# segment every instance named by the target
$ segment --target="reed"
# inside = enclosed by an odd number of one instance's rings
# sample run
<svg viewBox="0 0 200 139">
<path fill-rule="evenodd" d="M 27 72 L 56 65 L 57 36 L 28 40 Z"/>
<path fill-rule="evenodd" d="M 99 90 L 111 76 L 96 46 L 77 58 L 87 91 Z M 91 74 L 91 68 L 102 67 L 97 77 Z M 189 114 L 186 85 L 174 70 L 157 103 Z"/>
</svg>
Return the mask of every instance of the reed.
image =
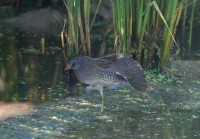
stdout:
<svg viewBox="0 0 200 139">
<path fill-rule="evenodd" d="M 162 69 L 164 65 L 168 62 L 171 48 L 172 48 L 174 42 L 176 44 L 177 50 L 177 54 L 179 53 L 180 49 L 173 36 L 175 36 L 178 23 L 179 23 L 180 16 L 183 8 L 183 2 L 179 2 L 178 4 L 178 0 L 170 0 L 169 3 L 169 5 L 167 5 L 167 11 L 165 12 L 166 18 L 167 23 L 169 23 L 169 28 L 167 24 L 164 28 L 162 44 L 161 49 L 162 47 L 162 50 L 160 56 L 160 69 Z"/>
<path fill-rule="evenodd" d="M 152 67 L 156 59 L 159 66 L 158 68 L 162 69 L 169 59 L 171 48 L 175 44 L 177 50 L 175 55 L 178 55 L 180 51 L 179 47 L 175 40 L 176 33 L 182 12 L 184 10 L 183 16 L 186 17 L 187 10 L 184 7 L 188 5 L 189 0 L 166 0 L 168 1 L 160 0 L 111 0 L 113 16 L 114 38 L 115 40 L 114 45 L 114 49 L 116 53 L 122 53 L 125 55 L 136 55 L 136 60 L 146 67 Z M 66 40 L 65 40 L 67 48 L 67 57 L 73 54 L 77 55 L 82 54 L 91 55 L 91 47 L 90 32 L 99 7 L 102 0 L 99 0 L 98 7 L 91 24 L 90 22 L 90 14 L 91 0 L 85 0 L 84 1 L 78 0 L 64 0 L 64 2 L 68 12 L 68 22 L 66 26 L 68 27 Z M 182 24 L 183 28 L 185 26 L 186 18 L 184 18 L 184 23 Z M 191 34 L 189 40 L 193 40 Z M 84 13 L 81 13 L 81 9 L 83 9 Z M 190 25 L 192 29 L 192 19 Z"/>
<path fill-rule="evenodd" d="M 87 48 L 88 54 L 90 57 L 91 55 L 91 51 L 90 36 L 90 23 L 89 25 L 90 19 L 90 0 L 84 0 L 84 13 L 85 27 L 85 35 L 86 39 L 85 40 Z"/>
<path fill-rule="evenodd" d="M 68 20 L 66 24 L 62 26 L 64 27 L 62 31 L 61 36 L 62 45 L 63 49 L 66 49 L 66 57 L 71 57 L 75 55 L 81 55 L 79 54 L 87 55 L 91 56 L 91 46 L 90 33 L 98 11 L 102 0 L 100 0 L 93 19 L 91 25 L 90 24 L 90 17 L 91 11 L 90 13 L 91 5 L 91 1 L 89 0 L 83 0 L 85 1 L 79 0 L 63 0 L 65 6 L 67 10 L 68 16 Z M 64 36 L 66 36 L 65 39 L 66 40 L 63 40 Z M 85 12 L 81 12 L 82 9 Z"/>
<path fill-rule="evenodd" d="M 178 45 L 175 40 L 175 36 L 177 28 L 183 8 L 188 2 L 183 0 L 167 0 L 169 1 L 157 0 L 154 1 L 150 0 L 125 0 L 127 1 L 119 0 L 112 0 L 113 10 L 113 19 L 115 39 L 116 44 L 118 44 L 118 53 L 119 51 L 130 56 L 130 52 L 134 52 L 136 55 L 136 59 L 140 62 L 145 64 L 145 63 L 151 66 L 155 62 L 154 58 L 156 54 L 159 59 L 159 67 L 162 68 L 168 61 L 170 53 L 171 48 L 174 42 L 177 49 L 177 55 L 180 50 Z M 114 48 L 116 49 L 116 45 Z"/>
<path fill-rule="evenodd" d="M 65 0 L 64 3 L 67 9 L 68 13 L 68 20 L 69 20 L 67 24 L 68 25 L 68 29 L 65 32 L 65 34 L 67 38 L 66 37 L 67 53 L 67 57 L 71 57 L 75 52 L 75 55 L 78 55 L 79 54 L 78 39 L 79 36 L 78 31 L 78 21 L 79 17 L 78 19 L 79 14 L 80 0 L 69 0 L 71 1 L 67 1 L 67 4 Z"/>
<path fill-rule="evenodd" d="M 132 20 L 132 11 L 133 9 L 132 4 L 132 0 L 125 0 L 127 1 L 119 0 L 111 0 L 112 4 L 113 12 L 113 22 L 114 30 L 115 42 L 115 46 L 114 48 L 117 53 L 121 52 L 126 55 L 129 54 L 129 50 L 132 42 Z"/>
<path fill-rule="evenodd" d="M 196 0 L 193 0 L 192 7 L 192 11 L 190 20 L 190 24 L 189 35 L 189 52 L 191 50 L 192 42 L 192 32 L 193 26 L 194 12 L 195 8 Z"/>
</svg>

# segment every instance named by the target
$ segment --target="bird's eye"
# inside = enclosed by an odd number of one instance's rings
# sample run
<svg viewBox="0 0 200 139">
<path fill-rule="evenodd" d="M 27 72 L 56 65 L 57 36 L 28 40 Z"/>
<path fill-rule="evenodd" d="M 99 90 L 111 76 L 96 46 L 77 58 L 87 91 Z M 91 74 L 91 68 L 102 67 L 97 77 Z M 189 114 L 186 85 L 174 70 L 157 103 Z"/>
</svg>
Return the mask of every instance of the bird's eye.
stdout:
<svg viewBox="0 0 200 139">
<path fill-rule="evenodd" d="M 80 68 L 80 64 L 74 62 L 73 64 L 72 62 L 72 69 L 79 69 Z"/>
</svg>

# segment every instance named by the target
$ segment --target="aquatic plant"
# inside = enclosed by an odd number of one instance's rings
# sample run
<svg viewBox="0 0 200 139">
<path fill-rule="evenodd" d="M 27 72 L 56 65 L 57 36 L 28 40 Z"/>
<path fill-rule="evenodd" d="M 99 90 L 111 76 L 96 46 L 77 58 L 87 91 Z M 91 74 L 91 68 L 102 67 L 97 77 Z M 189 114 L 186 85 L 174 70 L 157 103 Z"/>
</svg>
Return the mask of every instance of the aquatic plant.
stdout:
<svg viewBox="0 0 200 139">
<path fill-rule="evenodd" d="M 162 69 L 169 59 L 171 50 L 174 45 L 176 50 L 176 55 L 179 55 L 180 49 L 175 39 L 175 36 L 182 12 L 184 9 L 184 17 L 186 16 L 186 10 L 189 0 L 167 0 L 169 1 L 157 0 L 111 0 L 112 9 L 113 13 L 113 19 L 114 37 L 115 41 L 113 49 L 114 49 L 116 53 L 122 53 L 130 56 L 135 55 L 136 60 L 140 62 L 143 66 L 148 67 L 154 67 Z M 91 55 L 91 46 L 90 33 L 91 29 L 90 22 L 90 10 L 91 4 L 90 0 L 81 1 L 79 0 L 72 0 L 68 1 L 64 0 L 64 2 L 68 12 L 68 20 L 67 26 L 68 30 L 63 29 L 66 37 L 65 41 L 62 40 L 64 47 L 64 43 L 66 40 L 67 50 L 67 57 L 74 55 L 78 55 L 81 53 L 87 55 Z M 100 0 L 95 15 L 96 16 L 99 6 L 102 0 Z M 83 8 L 84 13 L 79 12 Z M 93 26 L 95 16 L 91 24 Z M 184 18 L 183 25 L 183 27 L 186 22 Z M 190 26 L 192 27 L 192 20 Z M 191 41 L 191 34 L 190 39 Z"/>
<path fill-rule="evenodd" d="M 96 13 L 90 26 L 90 7 L 91 3 L 90 0 L 83 0 L 85 1 L 78 0 L 74 0 L 66 1 L 68 0 L 63 0 L 64 3 L 68 13 L 68 22 L 65 22 L 65 25 L 63 25 L 63 29 L 61 35 L 63 49 L 66 49 L 66 56 L 69 57 L 73 56 L 74 55 L 84 54 L 85 55 L 91 55 L 90 33 L 94 20 L 96 16 L 97 12 Z M 84 12 L 82 14 L 81 10 L 82 8 Z M 102 0 L 100 0 L 99 3 L 100 6 L 100 4 Z M 97 11 L 98 11 L 99 7 L 98 5 Z M 65 43 L 66 41 L 66 45 Z"/>
<path fill-rule="evenodd" d="M 155 61 L 154 57 L 158 54 L 159 60 L 159 64 L 160 68 L 164 66 L 168 61 L 171 47 L 172 47 L 174 42 L 175 42 L 177 49 L 177 55 L 179 51 L 179 47 L 174 38 L 175 34 L 176 34 L 176 30 L 184 4 L 188 4 L 182 1 L 174 0 L 165 1 L 159 0 L 154 1 L 148 0 L 135 0 L 137 1 L 129 0 L 124 1 L 120 0 L 112 0 L 113 10 L 113 20 L 115 31 L 115 39 L 120 43 L 116 43 L 118 47 L 116 51 L 121 51 L 122 53 L 130 55 L 130 51 L 131 52 L 135 53 L 137 60 L 143 64 L 147 64 L 151 66 Z"/>
</svg>

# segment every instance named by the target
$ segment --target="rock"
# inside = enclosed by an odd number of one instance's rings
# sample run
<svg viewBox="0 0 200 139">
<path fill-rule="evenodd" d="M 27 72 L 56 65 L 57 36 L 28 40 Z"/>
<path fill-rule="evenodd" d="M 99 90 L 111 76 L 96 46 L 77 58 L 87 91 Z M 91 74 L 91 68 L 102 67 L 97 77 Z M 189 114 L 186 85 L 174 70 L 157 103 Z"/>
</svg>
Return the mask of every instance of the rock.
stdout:
<svg viewBox="0 0 200 139">
<path fill-rule="evenodd" d="M 61 32 L 62 28 L 62 26 L 57 19 L 57 18 L 61 21 L 63 21 L 63 16 L 59 13 L 56 11 L 48 9 L 38 9 L 40 10 L 36 10 L 32 11 L 22 14 L 15 18 L 10 21 L 10 26 L 12 26 L 18 29 L 23 31 L 37 33 L 44 34 L 48 34 L 55 35 Z"/>
</svg>

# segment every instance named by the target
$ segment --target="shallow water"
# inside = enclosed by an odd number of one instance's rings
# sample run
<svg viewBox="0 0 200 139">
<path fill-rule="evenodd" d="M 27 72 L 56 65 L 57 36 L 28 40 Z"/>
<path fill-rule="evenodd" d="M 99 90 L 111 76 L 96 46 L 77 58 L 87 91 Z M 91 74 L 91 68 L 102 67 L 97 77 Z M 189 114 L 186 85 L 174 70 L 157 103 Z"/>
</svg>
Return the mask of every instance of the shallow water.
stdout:
<svg viewBox="0 0 200 139">
<path fill-rule="evenodd" d="M 8 29 L 1 29 L 0 42 L 1 47 L 0 51 L 1 55 L 0 60 L 0 65 L 1 75 L 7 84 L 7 88 L 6 93 L 1 93 L 1 100 L 6 101 L 34 101 L 39 102 L 61 97 L 67 93 L 66 88 L 67 84 L 63 69 L 63 57 L 61 48 L 60 43 L 60 37 L 53 37 L 28 33 L 19 32 L 6 28 Z"/>
<path fill-rule="evenodd" d="M 100 103 L 101 98 L 99 93 L 94 92 L 88 93 L 84 93 L 84 86 L 79 84 L 75 85 L 67 80 L 68 75 L 64 71 L 63 56 L 60 44 L 60 37 L 50 37 L 28 33 L 20 32 L 5 28 L 0 30 L 0 74 L 6 83 L 6 90 L 0 94 L 0 100 L 12 102 L 23 101 L 33 102 L 35 106 L 33 114 L 28 116 L 22 116 L 14 117 L 0 123 L 0 133 L 3 138 L 90 138 L 118 138 L 165 139 L 200 139 L 200 114 L 199 103 L 194 104 L 198 105 L 195 109 L 191 108 L 183 108 L 186 104 L 173 109 L 174 105 L 172 104 L 183 100 L 194 102 L 194 100 L 181 99 L 172 97 L 166 98 L 165 94 L 163 98 L 165 103 L 152 104 L 151 102 L 146 102 L 146 100 L 129 88 L 118 90 L 105 91 L 105 102 L 106 108 L 104 113 L 100 113 Z M 192 88 L 192 86 L 183 87 L 179 86 L 179 89 L 184 88 L 191 87 L 191 90 L 199 94 L 198 89 Z M 156 92 L 157 96 L 162 95 L 164 87 Z M 170 91 L 176 92 L 180 92 L 175 88 Z M 200 98 L 197 95 L 197 100 Z"/>
</svg>

